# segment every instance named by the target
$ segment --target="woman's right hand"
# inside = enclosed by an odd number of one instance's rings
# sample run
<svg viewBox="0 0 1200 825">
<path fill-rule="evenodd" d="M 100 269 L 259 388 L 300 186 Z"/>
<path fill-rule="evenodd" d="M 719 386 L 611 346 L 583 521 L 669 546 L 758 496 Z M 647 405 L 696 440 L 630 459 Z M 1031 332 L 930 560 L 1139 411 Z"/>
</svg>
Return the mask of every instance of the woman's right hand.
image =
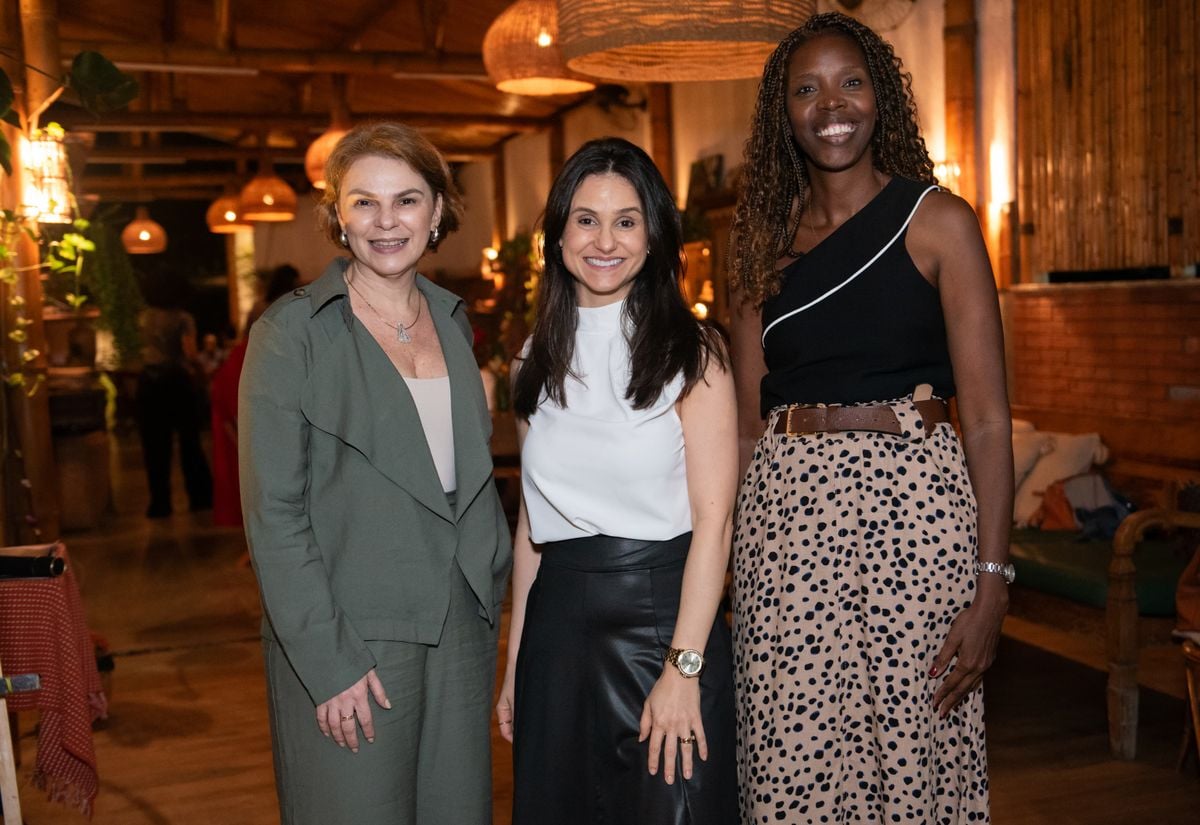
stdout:
<svg viewBox="0 0 1200 825">
<path fill-rule="evenodd" d="M 513 740 L 514 706 L 514 677 L 510 674 L 506 674 L 500 689 L 499 696 L 496 706 L 496 713 L 500 735 L 511 744 Z"/>
<path fill-rule="evenodd" d="M 371 669 L 355 684 L 318 706 L 316 712 L 318 727 L 326 737 L 332 737 L 339 747 L 349 747 L 354 754 L 358 752 L 357 726 L 361 725 L 367 743 L 373 743 L 375 735 L 368 693 L 375 698 L 377 704 L 386 709 L 391 709 L 391 704 L 375 669 Z"/>
</svg>

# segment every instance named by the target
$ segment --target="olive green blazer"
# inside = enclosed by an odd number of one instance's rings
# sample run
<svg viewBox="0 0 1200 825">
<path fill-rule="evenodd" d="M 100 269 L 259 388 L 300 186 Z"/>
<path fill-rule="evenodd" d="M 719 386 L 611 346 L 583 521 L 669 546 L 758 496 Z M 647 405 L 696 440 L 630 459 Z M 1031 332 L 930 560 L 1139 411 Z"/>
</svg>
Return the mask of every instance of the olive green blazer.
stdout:
<svg viewBox="0 0 1200 825">
<path fill-rule="evenodd" d="M 247 537 L 264 607 L 263 637 L 278 642 L 316 705 L 359 680 L 376 663 L 364 642 L 375 639 L 437 644 L 446 615 L 455 560 L 480 602 L 479 615 L 497 624 L 511 562 L 510 535 L 493 480 L 489 444 L 491 421 L 471 346 L 472 334 L 462 300 L 418 275 L 416 281 L 433 317 L 449 371 L 457 482 L 454 508 L 443 492 L 412 397 L 391 361 L 351 311 L 343 275 L 349 260 L 336 258 L 317 281 L 274 303 L 252 327 L 239 390 L 239 451 L 241 491 Z"/>
</svg>

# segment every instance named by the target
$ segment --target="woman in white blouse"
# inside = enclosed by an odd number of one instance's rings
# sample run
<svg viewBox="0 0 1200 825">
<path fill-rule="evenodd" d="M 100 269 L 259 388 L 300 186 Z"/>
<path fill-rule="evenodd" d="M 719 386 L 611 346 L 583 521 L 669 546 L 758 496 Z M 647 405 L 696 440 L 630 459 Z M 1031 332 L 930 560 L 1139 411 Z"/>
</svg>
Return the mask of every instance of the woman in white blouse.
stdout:
<svg viewBox="0 0 1200 825">
<path fill-rule="evenodd" d="M 507 666 L 496 712 L 501 733 L 514 744 L 514 825 L 566 822 L 723 824 L 737 820 L 729 630 L 718 611 L 729 554 L 737 459 L 735 397 L 726 348 L 718 333 L 693 319 L 681 290 L 681 231 L 673 198 L 648 155 L 628 141 L 608 138 L 589 142 L 567 161 L 551 188 L 544 220 L 546 258 L 533 334 L 514 366 L 514 401 L 522 443 L 522 507 L 516 536 L 512 618 Z"/>
</svg>

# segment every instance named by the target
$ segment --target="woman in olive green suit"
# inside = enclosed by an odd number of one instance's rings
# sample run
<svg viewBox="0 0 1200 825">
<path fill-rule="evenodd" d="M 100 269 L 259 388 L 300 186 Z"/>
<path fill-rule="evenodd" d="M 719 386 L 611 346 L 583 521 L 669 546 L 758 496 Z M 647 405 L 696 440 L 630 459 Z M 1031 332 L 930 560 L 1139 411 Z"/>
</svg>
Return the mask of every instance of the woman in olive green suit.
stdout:
<svg viewBox="0 0 1200 825">
<path fill-rule="evenodd" d="M 335 259 L 318 280 L 275 303 L 253 326 L 240 387 L 240 466 L 247 536 L 264 606 L 263 634 L 277 786 L 284 825 L 349 823 L 479 825 L 491 822 L 489 721 L 499 618 L 511 557 L 508 529 L 491 477 L 490 422 L 462 301 L 416 273 L 421 256 L 457 225 L 462 207 L 444 159 L 418 132 L 394 123 L 352 129 L 329 157 L 321 216 L 334 242 L 349 250 L 350 257 Z"/>
</svg>

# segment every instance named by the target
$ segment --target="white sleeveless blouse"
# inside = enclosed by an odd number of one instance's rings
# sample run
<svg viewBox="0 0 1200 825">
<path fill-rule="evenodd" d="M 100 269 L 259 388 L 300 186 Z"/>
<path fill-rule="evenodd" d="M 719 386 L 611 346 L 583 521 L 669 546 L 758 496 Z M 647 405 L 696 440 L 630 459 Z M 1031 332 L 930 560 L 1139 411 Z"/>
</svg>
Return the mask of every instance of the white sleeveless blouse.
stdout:
<svg viewBox="0 0 1200 825">
<path fill-rule="evenodd" d="M 625 397 L 630 375 L 630 352 L 620 324 L 623 301 L 596 308 L 580 308 L 573 367 L 578 379 L 568 376 L 565 385 L 567 407 L 561 407 L 544 396 L 532 418 L 521 451 L 522 485 L 532 540 L 538 544 L 599 534 L 646 540 L 666 540 L 691 530 L 682 426 L 675 407 L 683 387 L 683 376 L 676 376 L 649 409 L 635 410 Z"/>
</svg>

